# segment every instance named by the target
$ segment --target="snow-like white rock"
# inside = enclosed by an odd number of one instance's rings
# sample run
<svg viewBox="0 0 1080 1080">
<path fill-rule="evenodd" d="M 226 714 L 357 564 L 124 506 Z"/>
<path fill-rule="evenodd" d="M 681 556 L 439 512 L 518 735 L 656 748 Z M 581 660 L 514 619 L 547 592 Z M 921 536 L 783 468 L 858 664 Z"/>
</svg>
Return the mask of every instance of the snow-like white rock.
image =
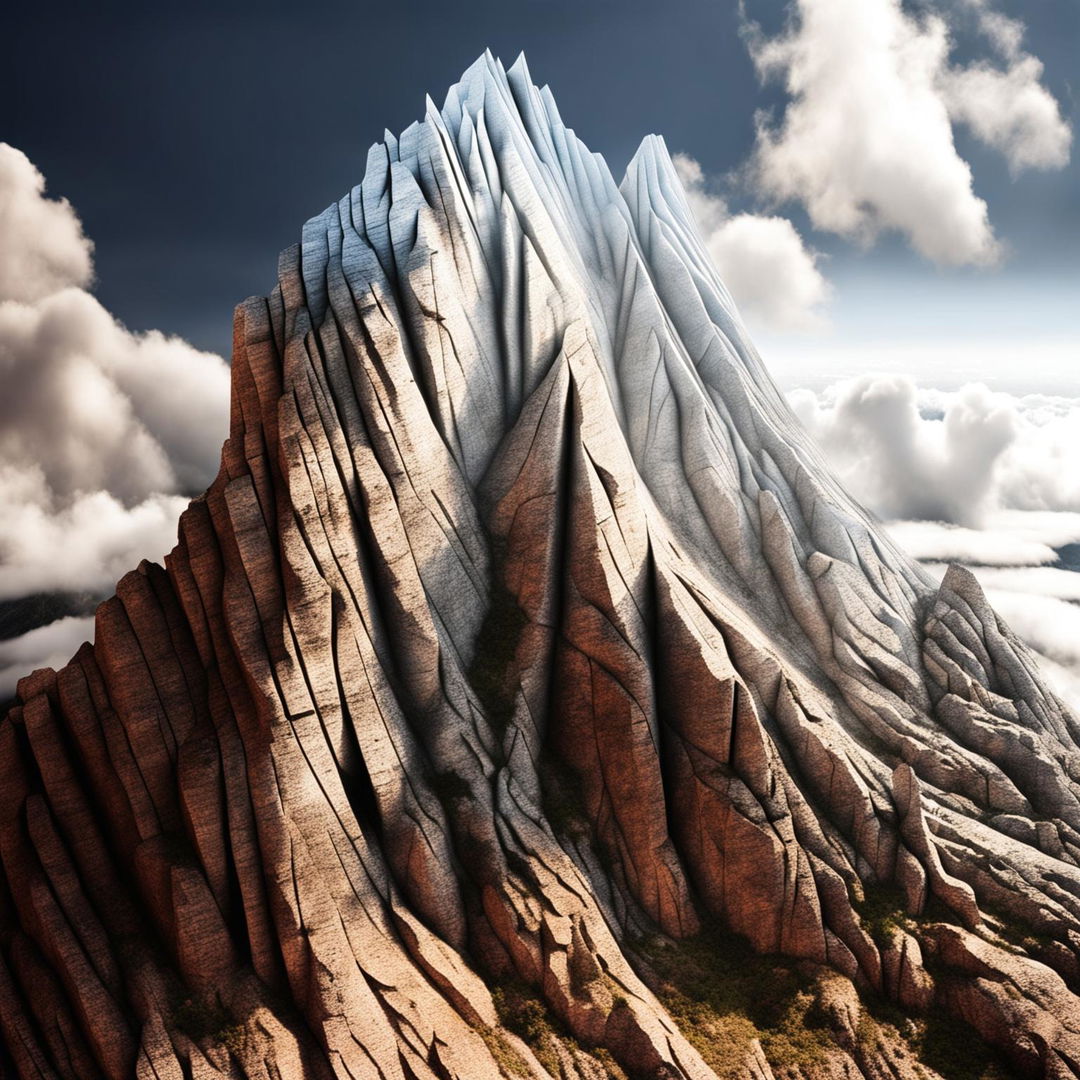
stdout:
<svg viewBox="0 0 1080 1080">
<path fill-rule="evenodd" d="M 145 565 L 125 578 L 98 617 L 97 641 L 57 675 L 39 674 L 21 684 L 22 705 L 0 728 L 0 857 L 15 924 L 57 971 L 36 1005 L 83 1033 L 105 1072 L 137 1052 L 145 1075 L 265 1075 L 268 1061 L 295 1060 L 295 1076 L 496 1077 L 510 1052 L 535 1076 L 544 1068 L 499 1025 L 484 979 L 522 978 L 584 1046 L 605 1045 L 631 1074 L 703 1079 L 714 1075 L 630 963 L 641 934 L 689 935 L 714 918 L 767 952 L 826 966 L 908 1008 L 943 1007 L 968 1015 L 1025 1068 L 1066 1076 L 1080 1028 L 1075 980 L 1080 971 L 1080 730 L 968 573 L 953 567 L 936 586 L 840 487 L 774 386 L 703 246 L 662 140 L 646 138 L 620 185 L 561 121 L 549 91 L 535 88 L 522 59 L 508 69 L 486 54 L 423 120 L 371 149 L 363 181 L 304 227 L 301 243 L 282 254 L 276 292 L 237 309 L 232 424 L 218 481 L 185 513 L 167 573 Z M 245 1032 L 242 1052 L 197 1051 L 165 1003 L 177 985 L 216 994 Z M 55 1052 L 20 1005 L 32 974 L 0 965 L 0 1020 L 27 1076 Z M 110 1002 L 134 976 L 109 973 L 134 911 L 167 949 L 137 953 L 140 1024 Z M 848 1005 L 837 1074 L 902 1075 L 897 1062 L 855 1045 Z M 861 903 L 866 892 L 895 886 L 903 929 L 884 942 Z M 1027 925 L 1037 961 L 1014 962 L 1000 950 L 1010 920 Z M 86 800 L 64 795 L 75 750 L 87 764 Z M 565 1077 L 598 1075 L 598 1066 L 562 1044 Z M 1020 998 L 977 990 L 986 971 L 1013 979 Z M 747 1048 L 747 1071 L 770 1075 L 761 1045 Z M 68 924 L 81 926 L 96 965 L 85 963 Z M 921 964 L 928 949 L 946 975 L 938 983 Z"/>
</svg>

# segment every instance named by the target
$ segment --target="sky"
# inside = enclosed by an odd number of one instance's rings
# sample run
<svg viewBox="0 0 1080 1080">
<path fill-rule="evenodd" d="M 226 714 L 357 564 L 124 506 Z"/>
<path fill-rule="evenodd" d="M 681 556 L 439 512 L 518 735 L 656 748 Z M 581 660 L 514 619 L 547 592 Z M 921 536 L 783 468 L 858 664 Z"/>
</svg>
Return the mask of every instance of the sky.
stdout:
<svg viewBox="0 0 1080 1080">
<path fill-rule="evenodd" d="M 5 15 L 6 61 L 0 72 L 0 540 L 0 638 L 6 605 L 51 592 L 96 597 L 143 554 L 158 558 L 171 544 L 180 507 L 212 479 L 227 418 L 228 353 L 233 305 L 274 285 L 277 251 L 299 239 L 300 225 L 360 179 L 369 145 L 422 115 L 425 92 L 437 100 L 485 47 L 509 62 L 524 49 L 535 80 L 551 85 L 563 116 L 618 176 L 645 134 L 660 132 L 674 155 L 707 245 L 774 375 L 846 484 L 932 566 L 950 557 L 983 563 L 1020 623 L 1074 627 L 1043 647 L 1080 672 L 1076 598 L 1057 576 L 1058 550 L 1080 538 L 1080 267 L 1080 166 L 1073 142 L 1080 70 L 1080 3 L 1070 0 L 712 0 L 334 3 L 225 3 L 21 6 Z M 52 608 L 56 621 L 0 643 L 0 697 L 29 663 L 64 657 L 91 629 L 84 610 Z"/>
<path fill-rule="evenodd" d="M 485 46 L 508 61 L 524 49 L 535 78 L 551 85 L 565 117 L 619 174 L 644 134 L 659 132 L 672 150 L 693 157 L 735 210 L 756 208 L 763 184 L 726 184 L 728 174 L 745 168 L 754 148 L 756 113 L 772 109 L 775 122 L 788 102 L 782 70 L 763 84 L 749 46 L 748 23 L 774 35 L 798 9 L 776 0 L 717 0 L 436 3 L 193 3 L 165 6 L 112 1 L 104 5 L 19 5 L 6 16 L 7 59 L 0 76 L 0 137 L 25 152 L 46 177 L 51 192 L 70 198 L 96 245 L 96 296 L 131 329 L 165 328 L 208 350 L 227 351 L 232 306 L 272 283 L 277 252 L 298 237 L 299 225 L 347 189 L 361 174 L 368 145 L 421 115 L 425 92 L 437 99 Z M 955 141 L 1007 256 L 994 266 L 939 266 L 913 252 L 903 236 L 886 232 L 872 247 L 810 226 L 805 207 L 791 201 L 781 209 L 823 260 L 824 274 L 836 285 L 829 311 L 833 344 L 868 348 L 885 337 L 921 348 L 925 334 L 1000 341 L 1002 336 L 1028 349 L 1080 336 L 1080 178 L 1074 154 L 1067 167 L 1011 170 L 1007 157 L 957 123 Z M 1073 0 L 1007 1 L 990 9 L 999 16 L 1024 20 L 1022 50 L 1044 66 L 1041 82 L 1071 119 L 1080 67 L 1080 6 Z M 912 16 L 945 18 L 952 34 L 954 66 L 1007 63 L 982 31 L 974 0 L 945 0 L 905 8 Z M 787 367 L 803 352 L 798 344 L 764 326 L 761 344 Z M 830 66 L 849 67 L 842 42 L 875 59 L 858 33 L 840 26 Z M 838 13 L 863 6 L 838 0 Z"/>
</svg>

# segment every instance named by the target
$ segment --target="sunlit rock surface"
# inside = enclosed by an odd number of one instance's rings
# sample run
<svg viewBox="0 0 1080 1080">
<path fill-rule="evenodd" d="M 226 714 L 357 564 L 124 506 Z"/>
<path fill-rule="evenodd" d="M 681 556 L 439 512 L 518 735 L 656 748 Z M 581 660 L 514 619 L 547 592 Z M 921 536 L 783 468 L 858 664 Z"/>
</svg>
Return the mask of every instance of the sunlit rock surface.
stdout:
<svg viewBox="0 0 1080 1080">
<path fill-rule="evenodd" d="M 1024 1075 L 1062 1077 L 1080 1072 L 1080 759 L 1077 721 L 1046 688 L 1028 652 L 990 610 L 970 573 L 954 567 L 938 589 L 837 485 L 771 382 L 703 248 L 663 142 L 646 138 L 620 185 L 562 122 L 549 92 L 485 55 L 420 123 L 372 148 L 363 182 L 304 227 L 301 244 L 283 253 L 275 292 L 240 305 L 235 316 L 232 423 L 218 479 L 184 514 L 166 569 L 143 563 L 98 610 L 96 636 L 63 670 L 33 673 L 0 730 L 0 1068 L 20 1077 L 600 1078 L 932 1077 L 943 1071 L 941 1023 L 962 1057 L 984 1041 Z"/>
</svg>

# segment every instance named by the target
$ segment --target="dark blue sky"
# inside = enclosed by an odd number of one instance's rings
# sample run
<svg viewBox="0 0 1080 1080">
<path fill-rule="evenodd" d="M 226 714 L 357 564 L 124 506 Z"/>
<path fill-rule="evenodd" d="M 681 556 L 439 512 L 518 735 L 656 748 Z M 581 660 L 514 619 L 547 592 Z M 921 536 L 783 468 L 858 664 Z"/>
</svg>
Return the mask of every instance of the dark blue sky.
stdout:
<svg viewBox="0 0 1080 1080">
<path fill-rule="evenodd" d="M 181 334 L 203 347 L 226 350 L 233 303 L 272 284 L 276 252 L 297 238 L 303 221 L 360 179 L 367 148 L 387 126 L 397 131 L 422 114 L 425 91 L 441 102 L 446 89 L 486 46 L 508 62 L 524 48 L 536 81 L 550 83 L 566 121 L 619 172 L 645 133 L 661 131 L 672 149 L 690 152 L 711 174 L 724 174 L 744 161 L 753 143 L 754 111 L 783 103 L 778 88 L 760 88 L 742 38 L 734 0 L 437 3 L 420 0 L 381 4 L 353 2 L 159 5 L 109 2 L 96 11 L 65 5 L 22 5 L 6 15 L 5 63 L 0 71 L 0 137 L 24 150 L 47 177 L 50 193 L 71 199 L 96 245 L 97 296 L 133 329 L 154 327 Z M 960 134 L 956 144 L 975 170 L 975 192 L 988 201 L 994 227 L 1013 253 L 1003 270 L 939 272 L 892 240 L 862 253 L 843 240 L 813 232 L 797 207 L 787 211 L 813 246 L 829 255 L 828 272 L 838 285 L 837 308 L 849 327 L 883 318 L 895 288 L 934 296 L 941 325 L 941 290 L 956 290 L 958 327 L 977 321 L 980 289 L 970 285 L 994 277 L 988 291 L 1034 305 L 1032 321 L 1059 320 L 1062 334 L 1077 328 L 1064 309 L 1080 280 L 1080 184 L 1075 160 L 1063 171 L 1010 176 L 1004 160 Z M 998 7 L 1028 22 L 1027 47 L 1046 64 L 1045 82 L 1072 120 L 1080 44 L 1080 5 L 1074 0 L 1013 1 Z M 749 0 L 749 13 L 770 28 L 779 26 L 785 6 L 775 0 Z"/>
</svg>

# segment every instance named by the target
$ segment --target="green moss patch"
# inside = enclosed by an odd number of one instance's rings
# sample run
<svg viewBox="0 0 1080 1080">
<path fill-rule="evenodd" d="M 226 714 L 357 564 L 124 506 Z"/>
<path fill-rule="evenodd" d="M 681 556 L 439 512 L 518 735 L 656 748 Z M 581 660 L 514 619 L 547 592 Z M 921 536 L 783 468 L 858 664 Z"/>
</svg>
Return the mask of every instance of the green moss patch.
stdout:
<svg viewBox="0 0 1080 1080">
<path fill-rule="evenodd" d="M 601 1066 L 609 1080 L 627 1080 L 626 1075 L 608 1051 L 601 1047 L 583 1047 L 565 1028 L 530 987 L 522 981 L 514 979 L 505 981 L 494 988 L 492 995 L 500 1023 L 524 1041 L 531 1049 L 542 1066 L 554 1077 L 562 1076 L 558 1051 L 560 1046 L 572 1055 L 585 1055 Z M 501 1068 L 511 1076 L 528 1075 L 527 1067 L 503 1036 L 489 1028 L 485 1038 Z M 518 1063 L 515 1067 L 508 1054 Z M 500 1053 L 493 1048 L 493 1040 Z"/>
<path fill-rule="evenodd" d="M 815 1007 L 814 979 L 786 960 L 757 955 L 745 940 L 711 926 L 694 937 L 675 942 L 657 935 L 639 942 L 638 951 L 645 961 L 643 974 L 684 1034 L 720 1078 L 741 1075 L 753 1039 L 759 1039 L 766 1056 L 774 1068 L 810 1066 L 821 1062 L 832 1045 L 824 1019 Z"/>
<path fill-rule="evenodd" d="M 940 1010 L 934 1010 L 928 1017 L 910 1018 L 893 1004 L 876 1001 L 866 1002 L 860 1018 L 857 1034 L 859 1049 L 864 1054 L 871 1053 L 881 1041 L 903 1040 L 919 1063 L 938 1074 L 945 1080 L 1011 1080 L 1015 1075 L 1004 1058 L 996 1051 L 984 1043 L 977 1031 L 963 1021 L 949 1017 Z"/>
<path fill-rule="evenodd" d="M 172 1025 L 190 1037 L 196 1043 L 222 1046 L 236 1054 L 241 1050 L 245 1037 L 244 1026 L 236 1024 L 217 996 L 202 996 L 198 995 L 184 996 L 177 995 L 170 1003 L 171 1013 L 170 1018 Z"/>
<path fill-rule="evenodd" d="M 864 898 L 854 905 L 864 929 L 879 948 L 886 948 L 892 941 L 907 919 L 904 895 L 900 889 L 891 885 L 872 884 L 864 886 Z"/>
</svg>

